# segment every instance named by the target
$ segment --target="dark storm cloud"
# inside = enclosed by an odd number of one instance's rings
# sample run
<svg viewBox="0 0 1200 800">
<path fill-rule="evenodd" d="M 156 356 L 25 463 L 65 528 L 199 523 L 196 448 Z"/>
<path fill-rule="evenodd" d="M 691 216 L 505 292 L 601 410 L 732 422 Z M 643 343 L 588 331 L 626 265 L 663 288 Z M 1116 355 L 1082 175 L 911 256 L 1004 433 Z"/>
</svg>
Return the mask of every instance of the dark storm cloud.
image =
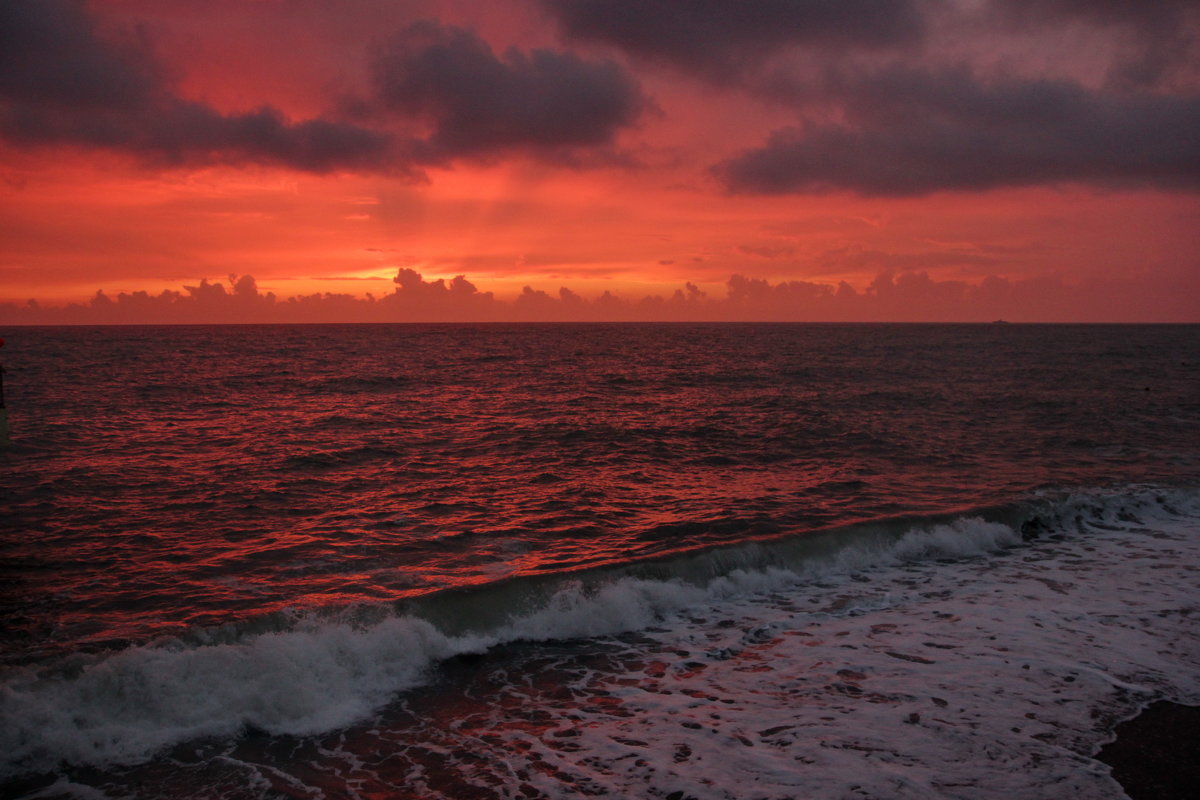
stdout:
<svg viewBox="0 0 1200 800">
<path fill-rule="evenodd" d="M 510 49 L 500 57 L 473 32 L 428 21 L 414 24 L 379 47 L 372 67 L 376 101 L 392 111 L 426 120 L 433 128 L 417 156 L 433 160 L 465 156 L 481 156 L 513 150 L 540 152 L 609 144 L 620 128 L 636 120 L 645 102 L 634 80 L 612 61 L 591 62 L 566 53 L 536 48 L 528 53 Z"/>
<path fill-rule="evenodd" d="M 146 38 L 134 32 L 116 40 L 101 36 L 94 20 L 77 0 L 17 1 L 0 4 L 0 136 L 19 144 L 67 144 L 101 146 L 168 163 L 269 163 L 316 171 L 384 165 L 391 143 L 386 135 L 349 124 L 321 119 L 290 123 L 277 109 L 265 107 L 247 113 L 223 114 L 206 105 L 181 98 L 172 92 Z"/>
<path fill-rule="evenodd" d="M 0 111 L 0 133 L 17 144 L 67 144 L 97 146 L 130 153 L 159 164 L 255 163 L 279 165 L 315 172 L 356 168 L 381 169 L 386 163 L 391 141 L 388 136 L 362 128 L 318 119 L 291 123 L 276 109 L 266 107 L 250 112 L 226 115 L 202 104 L 171 97 L 134 109 L 67 109 L 17 104 Z"/>
<path fill-rule="evenodd" d="M 544 4 L 571 39 L 606 43 L 643 58 L 665 62 L 713 80 L 726 81 L 741 77 L 746 70 L 780 49 L 795 45 L 840 49 L 848 47 L 879 48 L 912 44 L 922 39 L 924 24 L 916 0 L 759 0 L 755 2 L 732 2 L 721 0 L 544 0 Z"/>
<path fill-rule="evenodd" d="M 225 113 L 176 94 L 145 33 L 103 31 L 80 0 L 17 1 L 0 4 L 0 137 L 21 145 L 62 144 L 105 147 L 165 164 L 258 163 L 322 172 L 346 169 L 418 173 L 420 165 L 462 157 L 484 158 L 517 150 L 579 163 L 578 149 L 610 145 L 619 128 L 636 120 L 645 102 L 635 82 L 615 62 L 583 60 L 571 54 L 547 50 L 509 51 L 498 57 L 474 32 L 428 22 L 415 24 L 377 48 L 373 65 L 375 96 L 357 104 L 358 120 L 323 118 L 293 121 L 271 105 L 247 112 Z M 427 138 L 402 138 L 377 125 L 379 108 L 432 126 Z"/>
<path fill-rule="evenodd" d="M 812 122 L 775 131 L 764 145 L 717 165 L 715 172 L 732 191 L 769 194 L 844 189 L 870 195 L 916 195 L 942 190 L 975 190 L 1065 181 L 1200 190 L 1200 96 L 1092 90 L 1071 82 L 1039 79 L 980 81 L 968 70 L 960 68 L 933 72 L 902 68 L 854 79 L 830 78 L 825 89 L 844 114 L 842 123 Z"/>
<path fill-rule="evenodd" d="M 730 3 L 719 0 L 544 0 L 543 4 L 571 39 L 611 44 L 632 55 L 669 64 L 707 80 L 737 85 L 797 111 L 798 124 L 775 131 L 762 146 L 739 154 L 714 168 L 726 187 L 737 192 L 782 193 L 845 189 L 872 195 L 917 195 L 942 190 L 975 190 L 1067 181 L 1194 190 L 1200 188 L 1197 136 L 1200 97 L 1185 79 L 1194 59 L 1198 9 L 1194 0 L 1133 3 L 1111 0 L 998 0 L 981 6 L 918 0 L 903 2 L 801 2 L 794 0 Z M 935 67 L 938 43 L 933 32 L 987 30 L 998 24 L 1024 36 L 1045 34 L 1069 25 L 1098 31 L 1116 46 L 1102 87 L 1037 75 L 983 80 L 969 67 Z M 761 70 L 767 59 L 786 50 L 807 56 L 805 69 L 778 60 Z"/>
<path fill-rule="evenodd" d="M 132 34 L 124 42 L 101 42 L 96 36 L 92 19 L 86 13 L 81 2 L 70 0 L 5 0 L 0 6 L 0 95 L 7 100 L 28 103 L 46 103 L 65 107 L 88 108 L 133 108 L 145 103 L 159 87 L 161 76 L 144 40 Z"/>
</svg>

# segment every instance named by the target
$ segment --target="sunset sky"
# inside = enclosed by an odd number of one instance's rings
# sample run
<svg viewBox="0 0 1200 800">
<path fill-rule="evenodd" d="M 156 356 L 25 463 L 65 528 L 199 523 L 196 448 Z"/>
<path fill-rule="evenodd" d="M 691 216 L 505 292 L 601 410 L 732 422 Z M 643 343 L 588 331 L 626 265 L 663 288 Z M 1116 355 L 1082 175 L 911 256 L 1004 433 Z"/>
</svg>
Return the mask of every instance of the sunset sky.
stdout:
<svg viewBox="0 0 1200 800">
<path fill-rule="evenodd" d="M 1117 0 L 411 0 L 0 0 L 0 323 L 465 319 L 664 319 L 1200 321 L 1200 5 L 1187 0 L 1136 3 Z"/>
</svg>

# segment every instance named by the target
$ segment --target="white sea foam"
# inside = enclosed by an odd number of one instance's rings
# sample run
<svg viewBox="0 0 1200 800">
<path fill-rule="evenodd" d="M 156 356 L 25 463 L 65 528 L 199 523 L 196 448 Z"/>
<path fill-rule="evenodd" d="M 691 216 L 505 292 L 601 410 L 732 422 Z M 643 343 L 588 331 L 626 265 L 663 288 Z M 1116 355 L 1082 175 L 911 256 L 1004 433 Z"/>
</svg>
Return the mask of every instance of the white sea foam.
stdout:
<svg viewBox="0 0 1200 800">
<path fill-rule="evenodd" d="M 597 666 L 566 651 L 540 681 L 533 663 L 520 687 L 502 688 L 459 718 L 438 719 L 437 753 L 471 744 L 473 757 L 503 763 L 496 775 L 513 797 L 524 784 L 546 797 L 567 798 L 587 794 L 630 797 L 759 798 L 1004 798 L 1119 800 L 1126 795 L 1093 755 L 1112 723 L 1156 698 L 1200 705 L 1200 648 L 1195 635 L 1195 570 L 1200 563 L 1199 507 L 1194 496 L 1087 496 L 1068 497 L 1048 510 L 1073 526 L 1000 554 L 941 563 L 922 557 L 862 574 L 857 557 L 842 574 L 824 572 L 821 588 L 803 580 L 767 593 L 735 593 L 645 630 Z M 888 557 L 937 554 L 947 529 L 917 533 Z M 1010 539 L 989 525 L 962 521 L 983 543 Z M 430 797 L 455 796 L 434 780 L 405 788 Z M 514 725 L 510 718 L 513 697 L 538 715 Z M 379 770 L 366 784 L 377 790 L 396 778 Z M 353 745 L 371 753 L 370 742 Z"/>
<path fill-rule="evenodd" d="M 1116 637 L 1129 648 L 1139 643 L 1127 624 L 1092 620 L 1107 589 L 1074 593 L 1075 611 L 1012 601 L 1014 586 L 1052 587 L 1091 585 L 1110 576 L 1098 571 L 1072 576 L 1070 567 L 1058 563 L 1030 578 L 1013 558 L 1003 561 L 1008 577 L 995 576 L 996 559 L 969 559 L 1020 543 L 1020 533 L 1005 525 L 963 517 L 946 524 L 911 530 L 893 541 L 869 539 L 788 569 L 736 570 L 698 586 L 678 580 L 621 579 L 596 587 L 567 583 L 543 607 L 483 633 L 450 636 L 419 618 L 391 617 L 366 627 L 304 618 L 294 629 L 204 646 L 173 644 L 131 648 L 64 674 L 17 671 L 6 676 L 0 692 L 0 740 L 5 773 L 50 769 L 62 762 L 99 765 L 139 762 L 167 746 L 199 737 L 230 736 L 249 726 L 274 734 L 312 734 L 345 726 L 367 717 L 401 691 L 422 684 L 432 664 L 459 654 L 482 651 L 504 641 L 590 637 L 666 625 L 665 647 L 694 647 L 692 626 L 673 622 L 679 612 L 742 616 L 761 628 L 782 631 L 790 617 L 763 605 L 764 593 L 781 592 L 807 597 L 817 615 L 804 618 L 810 628 L 844 613 L 889 609 L 879 617 L 911 630 L 893 636 L 898 657 L 851 630 L 842 647 L 856 642 L 855 671 L 867 671 L 888 696 L 906 696 L 914 690 L 904 682 L 935 680 L 939 694 L 962 695 L 962 658 L 944 659 L 919 643 L 922 638 L 943 640 L 956 654 L 971 648 L 974 669 L 1005 691 L 1016 691 L 1033 675 L 1058 675 L 1068 669 L 1099 686 L 1190 693 L 1166 676 L 1171 667 L 1158 665 L 1149 684 L 1133 667 L 1084 667 L 1075 638 Z M 1106 548 L 1100 558 L 1117 559 L 1134 515 L 1154 515 L 1155 526 L 1178 525 L 1177 515 L 1200 515 L 1194 495 L 1178 495 L 1165 505 L 1151 495 L 1103 497 L 1089 493 L 1047 507 L 1066 521 L 1086 512 L 1101 531 L 1120 528 L 1120 533 L 1083 539 L 1086 546 Z M 657 696 L 641 713 L 675 726 L 691 707 Z M 975 621 L 974 628 L 936 626 L 939 613 L 960 618 L 1003 600 L 1012 608 Z M 754 714 L 766 713 L 753 702 L 752 677 L 731 673 L 720 678 Z M 924 670 L 919 678 L 896 668 L 906 655 L 931 653 L 945 666 Z M 973 594 L 927 603 L 907 587 L 916 580 L 937 598 L 978 582 Z M 776 654 L 786 660 L 813 653 L 797 636 Z M 1061 632 L 1062 652 L 1031 633 L 1030 626 Z M 1009 637 L 1011 657 L 1001 658 L 983 634 Z M 1007 665 L 1019 655 L 1038 672 L 1009 674 Z M 973 725 L 999 710 L 988 705 L 978 707 Z M 735 646 L 710 637 L 708 649 Z M 774 727 L 747 717 L 744 726 Z M 933 559 L 968 559 L 948 566 Z M 706 746 L 696 740 L 692 753 Z M 897 700 L 889 708 L 908 708 Z"/>
<path fill-rule="evenodd" d="M 364 631 L 340 623 L 260 635 L 243 642 L 199 647 L 147 646 L 126 650 L 84 667 L 77 676 L 41 677 L 29 670 L 7 677 L 0 698 L 0 747 L 16 765 L 46 769 L 60 760 L 76 763 L 134 762 L 165 746 L 194 737 L 231 735 L 248 725 L 273 733 L 312 733 L 344 725 L 364 716 L 397 691 L 417 684 L 430 663 L 487 644 L 466 638 L 450 640 L 424 621 L 395 617 Z"/>
</svg>

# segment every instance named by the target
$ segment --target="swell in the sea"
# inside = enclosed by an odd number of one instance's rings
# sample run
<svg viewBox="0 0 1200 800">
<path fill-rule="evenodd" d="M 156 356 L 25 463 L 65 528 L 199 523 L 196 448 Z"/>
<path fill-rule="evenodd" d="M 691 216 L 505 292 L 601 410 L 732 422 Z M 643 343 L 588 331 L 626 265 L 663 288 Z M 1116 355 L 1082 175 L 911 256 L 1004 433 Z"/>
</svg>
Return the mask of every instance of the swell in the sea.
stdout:
<svg viewBox="0 0 1200 800">
<path fill-rule="evenodd" d="M 183 637 L 100 655 L 81 655 L 9 670 L 0 689 L 0 779 L 67 765 L 135 764 L 174 744 L 202 737 L 231 737 L 248 730 L 304 736 L 338 728 L 368 717 L 400 692 L 422 685 L 440 661 L 516 641 L 535 642 L 601 636 L 667 624 L 681 611 L 714 606 L 754 594 L 803 588 L 811 592 L 840 579 L 906 564 L 982 558 L 1041 537 L 1083 537 L 1093 531 L 1173 525 L 1194 528 L 1200 517 L 1200 491 L 1133 486 L 1122 490 L 1047 493 L 1018 504 L 922 520 L 907 518 L 681 554 L 670 559 L 631 563 L 573 573 L 517 579 L 471 590 L 447 591 L 392 606 L 308 610 L 277 614 L 234 626 L 193 630 Z"/>
</svg>

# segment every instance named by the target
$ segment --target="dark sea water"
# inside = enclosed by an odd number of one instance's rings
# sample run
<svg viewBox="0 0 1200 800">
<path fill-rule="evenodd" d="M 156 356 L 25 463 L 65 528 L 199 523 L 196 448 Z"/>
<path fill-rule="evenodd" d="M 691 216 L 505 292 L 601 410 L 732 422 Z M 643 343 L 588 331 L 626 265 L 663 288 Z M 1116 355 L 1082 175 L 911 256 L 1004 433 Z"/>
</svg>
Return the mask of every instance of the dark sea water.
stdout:
<svg viewBox="0 0 1200 800">
<path fill-rule="evenodd" d="M 11 446 L 0 452 L 0 795 L 18 797 L 445 798 L 1122 797 L 1095 753 L 1117 720 L 1156 698 L 1200 704 L 1200 327 L 1008 325 L 453 325 L 16 328 L 3 331 Z"/>
</svg>

